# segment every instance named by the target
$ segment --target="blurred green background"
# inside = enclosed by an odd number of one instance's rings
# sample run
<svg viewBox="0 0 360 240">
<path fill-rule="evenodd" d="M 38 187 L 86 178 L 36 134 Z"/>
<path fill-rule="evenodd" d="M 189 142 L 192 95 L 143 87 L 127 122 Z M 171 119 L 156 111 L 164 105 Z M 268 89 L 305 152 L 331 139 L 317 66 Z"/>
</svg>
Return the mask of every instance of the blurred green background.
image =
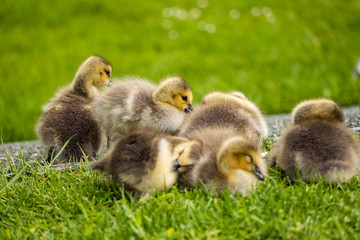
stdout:
<svg viewBox="0 0 360 240">
<path fill-rule="evenodd" d="M 343 106 L 360 104 L 360 79 L 352 78 L 351 73 L 360 55 L 360 0 L 341 1 L 323 0 L 282 1 L 278 0 L 258 1 L 201 0 L 195 1 L 126 1 L 76 0 L 72 1 L 26 0 L 16 1 L 4 0 L 0 6 L 0 124 L 3 142 L 35 139 L 34 126 L 41 113 L 41 106 L 48 102 L 58 88 L 70 83 L 79 65 L 90 55 L 100 55 L 113 64 L 113 77 L 129 74 L 143 76 L 157 81 L 167 75 L 176 73 L 186 77 L 193 89 L 197 103 L 205 93 L 215 90 L 240 90 L 259 106 L 265 114 L 288 112 L 298 102 L 305 99 L 321 97 L 331 98 Z"/>
</svg>

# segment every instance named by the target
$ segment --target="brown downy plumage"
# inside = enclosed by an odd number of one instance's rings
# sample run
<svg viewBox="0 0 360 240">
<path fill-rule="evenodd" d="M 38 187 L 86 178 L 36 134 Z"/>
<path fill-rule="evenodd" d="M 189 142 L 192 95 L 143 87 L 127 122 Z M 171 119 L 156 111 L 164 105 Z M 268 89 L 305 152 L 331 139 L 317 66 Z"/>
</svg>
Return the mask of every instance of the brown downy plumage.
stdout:
<svg viewBox="0 0 360 240">
<path fill-rule="evenodd" d="M 258 115 L 258 109 L 252 106 L 242 93 L 221 93 L 215 92 L 205 96 L 202 102 L 189 118 L 181 132 L 181 136 L 185 137 L 196 142 L 188 152 L 188 162 L 194 162 L 193 166 L 179 176 L 178 187 L 192 187 L 201 185 L 202 182 L 207 189 L 212 189 L 218 192 L 227 190 L 244 195 L 249 194 L 251 190 L 256 184 L 258 179 L 263 180 L 266 173 L 266 168 L 265 163 L 260 154 L 261 138 L 264 135 L 267 128 L 264 124 L 262 114 Z"/>
<path fill-rule="evenodd" d="M 184 138 L 154 132 L 144 131 L 130 133 L 114 142 L 109 150 L 102 159 L 91 164 L 92 169 L 106 172 L 109 179 L 112 178 L 117 185 L 122 186 L 127 190 L 138 196 L 143 193 L 150 193 L 156 190 L 161 191 L 170 188 L 176 183 L 178 175 L 179 168 L 186 167 L 186 160 L 180 160 L 182 155 L 187 155 L 187 152 L 194 143 Z M 178 161 L 181 161 L 182 166 L 179 166 Z"/>
<path fill-rule="evenodd" d="M 285 131 L 282 136 L 275 144 L 269 156 L 270 161 L 277 164 L 280 169 L 284 170 L 289 177 L 294 180 L 300 178 L 305 181 L 317 181 L 319 177 L 328 182 L 345 182 L 358 173 L 358 169 L 360 165 L 360 146 L 358 138 L 343 124 L 343 116 L 341 110 L 333 101 L 325 99 L 305 101 L 296 106 L 292 113 L 292 123 Z"/>
<path fill-rule="evenodd" d="M 187 113 L 192 112 L 192 104 L 193 96 L 191 88 L 184 78 L 176 77 L 168 77 L 157 86 L 144 79 L 137 77 L 133 78 L 129 77 L 125 77 L 112 84 L 112 86 L 101 94 L 99 98 L 94 102 L 92 110 L 94 114 L 103 125 L 106 131 L 108 138 L 112 141 L 130 132 L 137 130 L 149 130 L 171 134 L 176 133 L 182 125 Z"/>
<path fill-rule="evenodd" d="M 204 96 L 204 97 L 196 113 L 191 115 L 186 122 L 180 132 L 180 135 L 187 136 L 194 130 L 199 129 L 203 129 L 208 126 L 213 127 L 234 127 L 238 133 L 247 135 L 257 139 L 260 145 L 263 137 L 267 135 L 268 129 L 266 122 L 263 116 L 257 106 L 246 98 L 245 95 L 240 92 L 233 92 L 227 93 L 217 92 L 213 92 Z"/>
<path fill-rule="evenodd" d="M 56 160 L 56 163 L 64 162 L 72 158 L 79 161 L 83 156 L 82 150 L 88 156 L 94 156 L 99 149 L 105 136 L 102 128 L 94 118 L 91 112 L 91 104 L 95 98 L 96 94 L 96 89 L 92 86 L 104 86 L 109 84 L 112 67 L 106 60 L 96 56 L 92 56 L 85 60 L 79 68 L 71 85 L 57 93 L 56 97 L 43 107 L 43 114 L 39 119 L 35 130 L 43 146 L 53 151 L 53 156 L 59 153 L 64 144 L 71 138 L 68 144 Z"/>
</svg>

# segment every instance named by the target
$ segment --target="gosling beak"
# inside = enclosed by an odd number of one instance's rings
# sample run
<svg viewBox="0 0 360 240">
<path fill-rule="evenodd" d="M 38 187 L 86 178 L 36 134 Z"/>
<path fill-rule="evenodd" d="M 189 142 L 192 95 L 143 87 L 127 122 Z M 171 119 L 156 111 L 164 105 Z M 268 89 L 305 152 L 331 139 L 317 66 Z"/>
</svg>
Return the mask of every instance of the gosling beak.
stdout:
<svg viewBox="0 0 360 240">
<path fill-rule="evenodd" d="M 108 87 L 111 86 L 112 82 L 112 80 L 109 80 L 107 85 Z"/>
<path fill-rule="evenodd" d="M 264 181 L 264 176 L 261 172 L 257 165 L 255 165 L 255 173 L 258 178 L 262 181 Z"/>
<path fill-rule="evenodd" d="M 193 111 L 193 108 L 191 104 L 189 103 L 187 108 L 184 109 L 185 114 L 186 113 L 189 113 Z"/>
<path fill-rule="evenodd" d="M 181 166 L 178 161 L 178 159 L 175 159 L 172 164 L 172 169 L 173 171 L 177 171 Z"/>
</svg>

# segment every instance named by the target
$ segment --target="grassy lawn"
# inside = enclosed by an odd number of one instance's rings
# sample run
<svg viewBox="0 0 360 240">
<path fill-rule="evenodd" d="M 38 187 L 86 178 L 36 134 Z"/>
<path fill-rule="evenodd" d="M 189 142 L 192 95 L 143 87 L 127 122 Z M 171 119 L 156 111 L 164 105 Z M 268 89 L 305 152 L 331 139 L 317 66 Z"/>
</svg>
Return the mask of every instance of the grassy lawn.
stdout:
<svg viewBox="0 0 360 240">
<path fill-rule="evenodd" d="M 213 1 L 208 0 L 156 1 L 55 1 L 22 0 L 17 3 L 5 0 L 0 5 L 0 129 L 3 142 L 35 139 L 34 126 L 41 113 L 41 106 L 47 102 L 58 88 L 70 83 L 79 65 L 90 55 L 100 55 L 113 63 L 113 76 L 140 75 L 157 81 L 167 75 L 175 73 L 184 76 L 193 88 L 196 103 L 205 94 L 214 90 L 238 90 L 243 92 L 267 114 L 290 111 L 300 100 L 319 97 L 330 97 L 342 106 L 360 104 L 360 78 L 352 80 L 351 73 L 356 62 L 360 57 L 360 2 L 356 0 L 342 1 L 317 0 L 287 1 Z M 268 178 L 248 198 L 226 193 L 220 196 L 198 190 L 181 191 L 176 188 L 158 194 L 146 201 L 139 201 L 113 186 L 107 186 L 102 174 L 90 171 L 87 166 L 71 171 L 56 171 L 43 166 L 9 170 L 0 165 L 0 239 L 360 239 L 360 174 L 347 184 L 329 185 L 323 182 L 310 184 L 292 182 L 276 170 L 271 170 Z"/>
<path fill-rule="evenodd" d="M 105 180 L 101 174 L 92 172 L 86 167 L 79 168 L 73 172 L 52 170 L 47 167 L 40 167 L 39 170 L 28 168 L 14 177 L 1 169 L 0 185 L 7 187 L 0 189 L 0 239 L 306 239 L 358 239 L 360 235 L 360 214 L 359 189 L 360 175 L 347 184 L 329 185 L 322 182 L 315 184 L 293 183 L 276 170 L 271 171 L 266 181 L 246 198 L 228 193 L 221 195 L 210 194 L 197 190 L 184 191 L 174 188 L 168 192 L 159 193 L 147 201 L 140 201 L 126 195 L 123 191 L 104 184 Z"/>
<path fill-rule="evenodd" d="M 298 102 L 305 99 L 324 96 L 333 99 L 342 105 L 360 104 L 360 81 L 351 79 L 351 72 L 360 54 L 360 35 L 358 30 L 360 25 L 360 2 L 356 0 L 342 1 L 319 0 L 289 1 L 273 1 L 267 0 L 255 3 L 251 1 L 210 1 L 206 0 L 158 1 L 51 1 L 23 0 L 15 4 L 9 0 L 3 0 L 0 7 L 0 129 L 4 142 L 35 139 L 34 126 L 41 112 L 41 106 L 48 102 L 58 88 L 71 82 L 78 66 L 90 55 L 97 54 L 109 60 L 113 65 L 113 77 L 129 74 L 143 76 L 157 81 L 167 75 L 175 73 L 182 75 L 188 80 L 194 91 L 196 102 L 205 94 L 214 90 L 241 90 L 267 114 L 289 111 Z"/>
</svg>

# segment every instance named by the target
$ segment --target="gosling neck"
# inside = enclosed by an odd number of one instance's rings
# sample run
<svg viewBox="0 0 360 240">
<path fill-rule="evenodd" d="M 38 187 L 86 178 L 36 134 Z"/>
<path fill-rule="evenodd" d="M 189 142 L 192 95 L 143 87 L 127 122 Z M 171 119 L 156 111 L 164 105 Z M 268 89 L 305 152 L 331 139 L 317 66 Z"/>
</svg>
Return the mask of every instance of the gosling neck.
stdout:
<svg viewBox="0 0 360 240">
<path fill-rule="evenodd" d="M 77 74 L 74 79 L 73 82 L 73 88 L 76 94 L 80 95 L 87 98 L 90 98 L 91 96 L 92 81 L 88 78 L 88 76 L 81 74 Z"/>
</svg>

